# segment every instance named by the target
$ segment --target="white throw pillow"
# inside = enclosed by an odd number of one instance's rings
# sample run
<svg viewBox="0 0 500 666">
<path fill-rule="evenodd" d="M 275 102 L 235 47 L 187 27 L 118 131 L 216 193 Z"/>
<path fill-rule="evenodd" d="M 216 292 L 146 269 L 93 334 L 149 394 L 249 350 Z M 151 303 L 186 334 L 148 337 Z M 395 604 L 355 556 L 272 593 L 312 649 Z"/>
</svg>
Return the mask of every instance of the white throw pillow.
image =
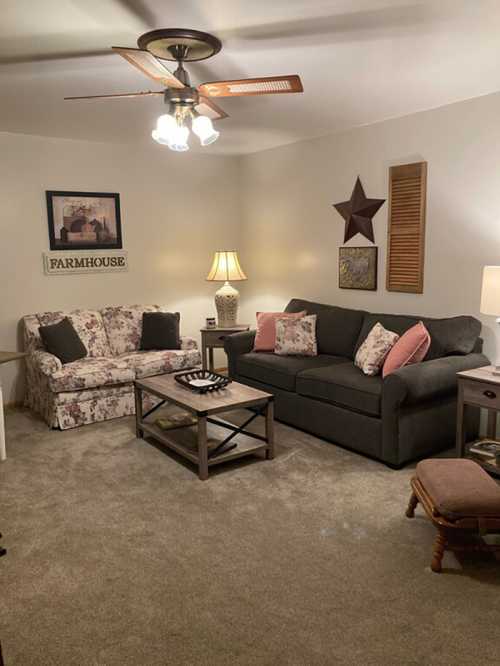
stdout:
<svg viewBox="0 0 500 666">
<path fill-rule="evenodd" d="M 276 321 L 276 333 L 275 354 L 282 355 L 313 356 L 317 356 L 316 325 L 317 315 L 303 316 L 299 319 L 295 318 L 278 318 Z"/>
<path fill-rule="evenodd" d="M 383 365 L 386 356 L 399 338 L 399 334 L 386 330 L 379 322 L 375 324 L 358 350 L 355 357 L 355 365 L 361 369 L 364 374 L 372 376 L 379 373 Z"/>
</svg>

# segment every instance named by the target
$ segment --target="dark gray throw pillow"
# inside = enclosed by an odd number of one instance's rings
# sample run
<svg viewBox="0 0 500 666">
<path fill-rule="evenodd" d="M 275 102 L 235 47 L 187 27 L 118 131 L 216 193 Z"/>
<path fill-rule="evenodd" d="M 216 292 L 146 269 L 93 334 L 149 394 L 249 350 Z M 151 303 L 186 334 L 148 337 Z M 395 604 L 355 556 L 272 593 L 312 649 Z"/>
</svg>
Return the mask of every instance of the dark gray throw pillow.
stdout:
<svg viewBox="0 0 500 666">
<path fill-rule="evenodd" d="M 179 331 L 180 317 L 180 313 L 148 312 L 143 313 L 141 345 L 140 350 L 173 350 L 180 349 L 180 335 Z"/>
<path fill-rule="evenodd" d="M 58 357 L 63 364 L 69 363 L 85 357 L 87 354 L 87 350 L 69 319 L 67 317 L 55 324 L 39 327 L 40 336 L 47 351 L 52 354 Z"/>
</svg>

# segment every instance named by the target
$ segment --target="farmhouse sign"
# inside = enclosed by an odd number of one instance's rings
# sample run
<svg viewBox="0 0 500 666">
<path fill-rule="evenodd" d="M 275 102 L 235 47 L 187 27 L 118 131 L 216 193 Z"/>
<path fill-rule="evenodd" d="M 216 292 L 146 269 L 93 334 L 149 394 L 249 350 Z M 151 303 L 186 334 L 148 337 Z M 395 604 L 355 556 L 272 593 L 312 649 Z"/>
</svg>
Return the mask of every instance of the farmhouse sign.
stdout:
<svg viewBox="0 0 500 666">
<path fill-rule="evenodd" d="M 48 275 L 61 275 L 87 273 L 115 272 L 128 271 L 128 266 L 127 253 L 123 251 L 85 251 L 81 252 L 69 251 L 65 252 L 61 251 L 44 253 L 43 258 L 44 272 Z"/>
</svg>

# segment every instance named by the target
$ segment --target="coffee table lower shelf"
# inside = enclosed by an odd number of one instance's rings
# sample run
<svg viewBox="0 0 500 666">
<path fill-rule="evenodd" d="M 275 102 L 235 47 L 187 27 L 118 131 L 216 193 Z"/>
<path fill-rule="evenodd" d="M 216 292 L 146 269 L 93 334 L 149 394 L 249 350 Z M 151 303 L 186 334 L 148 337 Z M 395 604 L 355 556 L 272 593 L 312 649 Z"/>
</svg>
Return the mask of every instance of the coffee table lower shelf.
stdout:
<svg viewBox="0 0 500 666">
<path fill-rule="evenodd" d="M 196 465 L 201 464 L 197 449 L 197 426 L 187 426 L 165 431 L 155 424 L 142 421 L 138 426 L 144 432 Z M 236 459 L 268 450 L 268 444 L 245 435 L 239 434 L 232 440 L 237 444 L 236 448 L 210 457 L 210 448 L 208 448 L 207 463 L 209 467 Z M 219 444 L 227 435 L 223 427 L 209 423 L 207 427 L 207 441 L 216 440 Z M 220 419 L 220 423 L 226 423 L 230 426 L 234 425 Z"/>
</svg>

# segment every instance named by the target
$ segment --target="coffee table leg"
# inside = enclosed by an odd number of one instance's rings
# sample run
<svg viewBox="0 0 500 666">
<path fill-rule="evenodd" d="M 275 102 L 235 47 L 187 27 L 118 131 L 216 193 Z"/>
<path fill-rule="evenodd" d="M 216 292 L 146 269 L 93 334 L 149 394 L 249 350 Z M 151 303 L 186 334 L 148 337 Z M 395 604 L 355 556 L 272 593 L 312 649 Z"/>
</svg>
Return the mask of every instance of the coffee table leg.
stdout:
<svg viewBox="0 0 500 666">
<path fill-rule="evenodd" d="M 136 423 L 136 438 L 143 438 L 143 430 L 138 426 L 142 420 L 143 415 L 142 410 L 142 390 L 136 386 L 134 386 L 135 401 Z"/>
<path fill-rule="evenodd" d="M 275 455 L 274 444 L 274 404 L 273 400 L 269 400 L 266 407 L 266 411 L 265 415 L 266 421 L 266 436 L 268 447 L 266 450 L 266 459 L 270 460 L 274 459 Z"/>
<path fill-rule="evenodd" d="M 198 475 L 200 480 L 204 480 L 208 479 L 208 455 L 207 432 L 207 416 L 198 416 L 197 432 L 198 442 Z"/>
</svg>

